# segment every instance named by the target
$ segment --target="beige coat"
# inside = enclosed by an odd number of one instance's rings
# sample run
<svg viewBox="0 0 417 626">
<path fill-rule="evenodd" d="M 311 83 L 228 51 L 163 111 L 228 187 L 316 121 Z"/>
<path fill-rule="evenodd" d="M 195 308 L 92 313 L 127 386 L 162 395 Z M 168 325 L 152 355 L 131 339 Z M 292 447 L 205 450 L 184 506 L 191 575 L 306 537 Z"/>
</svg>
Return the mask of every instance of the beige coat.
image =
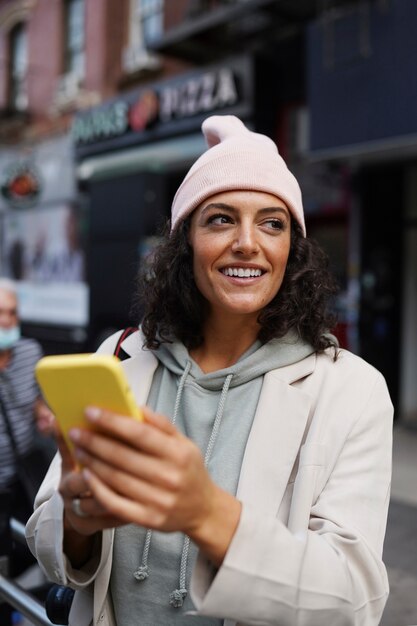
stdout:
<svg viewBox="0 0 417 626">
<path fill-rule="evenodd" d="M 374 626 L 378 624 L 388 595 L 386 571 L 381 559 L 390 489 L 392 433 L 392 407 L 383 377 L 364 361 L 345 350 L 335 363 L 329 354 L 312 355 L 298 363 L 272 371 L 265 375 L 259 402 L 242 463 L 237 495 L 243 503 L 241 520 L 222 565 L 216 573 L 201 553 L 192 576 L 191 591 L 198 614 L 225 618 L 225 626 L 243 625 L 276 626 Z M 60 460 L 56 457 L 35 501 L 35 511 L 27 525 L 27 543 L 50 579 L 77 588 L 69 623 L 74 626 L 94 625 L 115 626 L 108 591 L 112 560 L 113 531 L 105 531 L 95 558 L 80 571 L 73 570 L 62 552 L 62 501 L 57 491 Z M 138 403 L 145 404 L 157 363 L 152 354 L 141 349 L 137 332 L 124 342 L 123 347 L 132 357 L 122 363 Z M 115 339 L 111 338 L 102 345 L 101 352 L 112 352 Z"/>
</svg>

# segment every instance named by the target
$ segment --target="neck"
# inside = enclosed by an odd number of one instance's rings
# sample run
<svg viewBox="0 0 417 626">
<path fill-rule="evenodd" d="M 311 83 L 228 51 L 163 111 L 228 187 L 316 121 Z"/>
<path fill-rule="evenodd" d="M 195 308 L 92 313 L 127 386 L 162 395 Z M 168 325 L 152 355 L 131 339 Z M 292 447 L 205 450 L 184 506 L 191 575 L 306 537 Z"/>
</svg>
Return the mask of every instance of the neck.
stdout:
<svg viewBox="0 0 417 626">
<path fill-rule="evenodd" d="M 250 347 L 256 341 L 259 330 L 259 326 L 256 322 L 248 324 L 248 319 L 245 317 L 239 320 L 233 319 L 227 321 L 224 317 L 220 320 L 211 319 L 207 321 L 205 327 L 203 344 L 191 352 L 191 356 L 198 364 L 203 372 L 207 373 L 228 367 L 234 364 Z"/>
</svg>

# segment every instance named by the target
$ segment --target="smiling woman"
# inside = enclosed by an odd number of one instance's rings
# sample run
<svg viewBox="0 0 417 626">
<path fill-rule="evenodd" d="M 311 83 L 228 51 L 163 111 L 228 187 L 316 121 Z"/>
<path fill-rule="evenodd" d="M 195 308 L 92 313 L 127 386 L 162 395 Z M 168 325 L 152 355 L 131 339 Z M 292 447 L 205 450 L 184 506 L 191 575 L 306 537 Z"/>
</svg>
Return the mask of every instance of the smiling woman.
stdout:
<svg viewBox="0 0 417 626">
<path fill-rule="evenodd" d="M 144 312 L 140 330 L 120 342 L 128 357 L 122 364 L 145 418 L 143 423 L 90 406 L 85 415 L 95 430 L 74 429 L 70 434 L 81 471 L 63 444 L 38 495 L 35 511 L 26 529 L 29 545 L 50 577 L 77 589 L 70 617 L 71 625 L 143 626 L 195 624 L 201 626 L 296 626 L 378 626 L 389 589 L 382 556 L 390 484 L 392 408 L 383 376 L 362 360 L 337 346 L 327 305 L 335 289 L 322 250 L 306 236 L 300 188 L 269 137 L 249 131 L 236 117 L 215 116 L 202 123 L 208 149 L 190 169 L 174 198 L 169 227 L 139 282 Z M 101 345 L 99 352 L 113 352 L 122 335 L 121 331 Z"/>
<path fill-rule="evenodd" d="M 285 270 L 282 280 L 276 285 L 274 297 L 258 312 L 256 331 L 258 338 L 264 342 L 276 337 L 282 337 L 292 329 L 296 329 L 318 352 L 336 346 L 334 337 L 328 333 L 335 323 L 334 317 L 328 307 L 329 298 L 336 293 L 336 282 L 327 269 L 327 257 L 317 244 L 302 235 L 300 225 L 289 217 L 288 212 L 273 218 L 273 230 L 278 231 L 269 237 L 274 241 L 273 249 L 278 255 L 282 249 L 279 238 L 289 241 Z M 145 311 L 141 326 L 146 338 L 146 347 L 157 348 L 162 340 L 171 341 L 178 337 L 190 350 L 199 347 L 204 339 L 203 326 L 208 314 L 209 303 L 204 297 L 195 277 L 196 255 L 191 246 L 191 217 L 187 217 L 170 235 L 168 228 L 165 238 L 152 257 L 152 271 L 145 269 L 140 281 L 139 300 Z M 220 215 L 212 206 L 214 220 L 225 224 L 213 227 L 212 237 L 215 243 L 207 246 L 208 252 L 217 248 L 217 240 L 222 240 L 217 229 L 226 228 L 230 215 Z M 242 255 L 238 253 L 239 260 L 233 262 L 232 266 L 219 269 L 227 275 L 239 273 L 239 266 L 243 272 Z M 265 270 L 252 258 L 249 262 L 255 273 L 261 273 Z M 240 197 L 251 195 L 247 192 L 239 192 Z M 260 198 L 268 194 L 259 193 Z M 277 197 L 275 203 L 282 204 Z"/>
</svg>

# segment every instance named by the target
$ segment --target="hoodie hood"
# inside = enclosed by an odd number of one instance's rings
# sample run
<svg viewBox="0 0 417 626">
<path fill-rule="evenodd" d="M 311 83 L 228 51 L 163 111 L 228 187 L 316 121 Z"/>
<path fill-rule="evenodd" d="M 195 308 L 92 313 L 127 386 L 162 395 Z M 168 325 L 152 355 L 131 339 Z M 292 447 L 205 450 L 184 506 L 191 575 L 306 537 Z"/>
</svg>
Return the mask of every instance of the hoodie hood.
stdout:
<svg viewBox="0 0 417 626">
<path fill-rule="evenodd" d="M 314 352 L 314 348 L 307 342 L 303 340 L 294 332 L 290 332 L 282 338 L 273 339 L 263 345 L 258 339 L 239 359 L 236 363 L 229 367 L 206 374 L 202 371 L 195 361 L 191 359 L 187 350 L 181 342 L 164 343 L 156 350 L 152 351 L 155 357 L 173 374 L 181 377 L 185 370 L 189 368 L 188 377 L 205 390 L 217 391 L 222 389 L 226 378 L 231 375 L 230 389 L 264 375 L 268 371 L 298 362 L 305 358 Z"/>
</svg>

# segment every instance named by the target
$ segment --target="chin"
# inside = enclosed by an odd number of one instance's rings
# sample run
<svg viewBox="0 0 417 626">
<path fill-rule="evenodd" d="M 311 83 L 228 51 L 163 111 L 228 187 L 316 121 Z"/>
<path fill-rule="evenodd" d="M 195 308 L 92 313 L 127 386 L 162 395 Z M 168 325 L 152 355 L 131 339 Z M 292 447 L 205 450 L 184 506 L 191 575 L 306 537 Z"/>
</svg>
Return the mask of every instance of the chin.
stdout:
<svg viewBox="0 0 417 626">
<path fill-rule="evenodd" d="M 257 306 L 253 304 L 253 302 L 250 303 L 242 302 L 241 303 L 229 304 L 229 306 L 225 308 L 225 313 L 227 309 L 228 315 L 233 314 L 237 316 L 248 315 L 252 315 L 257 317 L 262 310 L 266 305 L 264 304 Z"/>
</svg>

